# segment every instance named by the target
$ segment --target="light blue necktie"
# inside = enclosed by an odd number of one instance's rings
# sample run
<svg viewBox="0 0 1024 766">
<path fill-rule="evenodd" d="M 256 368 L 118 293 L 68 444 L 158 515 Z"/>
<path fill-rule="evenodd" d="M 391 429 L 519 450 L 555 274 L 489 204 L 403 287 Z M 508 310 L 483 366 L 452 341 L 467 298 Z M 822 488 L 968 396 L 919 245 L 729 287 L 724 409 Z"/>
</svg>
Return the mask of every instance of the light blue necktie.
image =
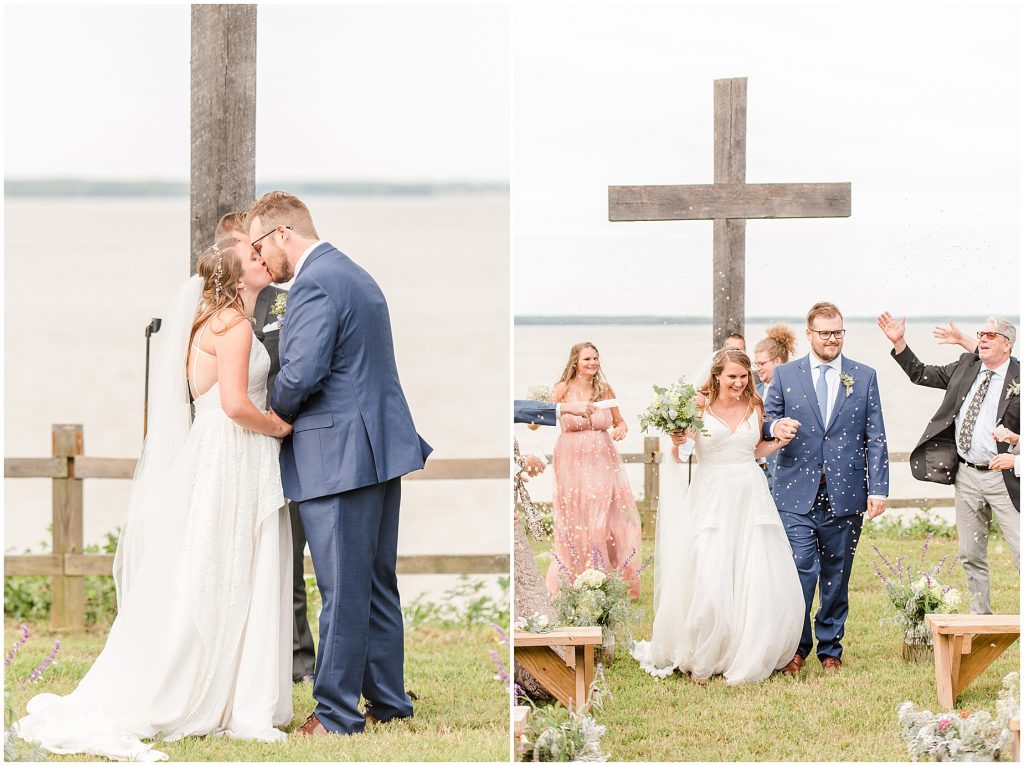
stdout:
<svg viewBox="0 0 1024 766">
<path fill-rule="evenodd" d="M 826 415 L 827 411 L 828 385 L 826 378 L 826 373 L 831 369 L 829 365 L 823 364 L 818 366 L 820 372 L 816 388 L 817 401 L 821 415 L 822 423 L 827 425 Z"/>
</svg>

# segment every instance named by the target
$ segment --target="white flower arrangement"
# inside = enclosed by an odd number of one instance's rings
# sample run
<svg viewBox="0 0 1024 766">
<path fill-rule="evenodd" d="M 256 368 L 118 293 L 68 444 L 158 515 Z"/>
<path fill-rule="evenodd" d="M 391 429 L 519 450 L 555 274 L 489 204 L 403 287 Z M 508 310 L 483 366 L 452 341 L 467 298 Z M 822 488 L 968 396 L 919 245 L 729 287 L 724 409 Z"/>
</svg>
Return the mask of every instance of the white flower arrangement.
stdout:
<svg viewBox="0 0 1024 766">
<path fill-rule="evenodd" d="M 1007 387 L 1007 393 L 1005 398 L 1009 399 L 1014 396 L 1018 396 L 1020 392 L 1020 383 L 1019 378 L 1010 382 Z"/>
<path fill-rule="evenodd" d="M 912 701 L 906 701 L 898 708 L 899 732 L 913 761 L 931 757 L 937 760 L 968 760 L 970 755 L 975 760 L 996 760 L 1010 745 L 1012 735 L 1008 728 L 1010 719 L 1019 713 L 1019 673 L 1013 672 L 1004 677 L 1002 690 L 996 705 L 997 713 L 995 718 L 986 711 L 970 712 L 965 710 L 940 713 L 919 709 Z"/>
<path fill-rule="evenodd" d="M 576 590 L 580 590 L 584 588 L 600 588 L 608 578 L 605 573 L 592 568 L 586 570 L 576 577 L 572 587 Z"/>
<path fill-rule="evenodd" d="M 286 310 L 287 292 L 280 292 L 277 296 L 274 302 L 270 308 L 269 313 L 279 318 L 279 321 L 283 319 Z"/>
<path fill-rule="evenodd" d="M 527 393 L 527 399 L 538 401 L 549 402 L 553 401 L 553 390 L 551 386 L 541 385 L 535 385 L 528 388 Z"/>
<path fill-rule="evenodd" d="M 544 633 L 552 631 L 554 626 L 545 614 L 539 612 L 535 612 L 528 617 L 521 617 L 517 619 L 515 625 L 516 629 L 533 633 Z"/>
</svg>

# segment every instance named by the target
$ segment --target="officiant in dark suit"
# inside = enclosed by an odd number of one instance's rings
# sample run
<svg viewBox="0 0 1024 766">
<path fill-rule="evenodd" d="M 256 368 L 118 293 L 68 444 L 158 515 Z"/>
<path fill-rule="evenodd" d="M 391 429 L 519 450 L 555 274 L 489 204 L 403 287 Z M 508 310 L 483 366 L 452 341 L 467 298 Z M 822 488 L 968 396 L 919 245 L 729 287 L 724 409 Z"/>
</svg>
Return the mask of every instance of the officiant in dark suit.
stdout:
<svg viewBox="0 0 1024 766">
<path fill-rule="evenodd" d="M 297 503 L 290 500 L 289 507 L 292 535 L 293 559 L 293 682 L 312 683 L 315 665 L 315 647 L 308 621 L 304 568 L 306 541 Z M 280 336 L 279 317 L 270 312 L 280 295 L 286 295 L 287 291 L 270 284 L 264 288 L 257 298 L 253 314 L 254 332 L 258 340 L 263 344 L 270 356 L 270 369 L 267 381 L 268 392 L 272 390 L 280 368 L 279 349 Z M 231 237 L 245 243 L 249 242 L 244 221 L 244 213 L 238 212 L 224 215 L 217 225 L 215 240 Z"/>
<path fill-rule="evenodd" d="M 1005 319 L 992 316 L 978 334 L 977 350 L 962 354 L 958 360 L 943 366 L 922 364 L 905 342 L 905 318 L 897 321 L 887 312 L 878 317 L 878 325 L 894 345 L 892 355 L 914 384 L 946 390 L 944 398 L 910 457 L 912 475 L 920 480 L 954 485 L 959 554 L 967 579 L 972 614 L 991 614 L 987 554 L 989 525 L 994 514 L 1019 569 L 1020 481 L 1013 471 L 990 469 L 993 458 L 1011 449 L 1008 443 L 996 440 L 993 433 L 999 425 L 1015 433 L 1020 433 L 1020 364 L 1011 354 L 1016 337 L 1015 327 Z"/>
</svg>

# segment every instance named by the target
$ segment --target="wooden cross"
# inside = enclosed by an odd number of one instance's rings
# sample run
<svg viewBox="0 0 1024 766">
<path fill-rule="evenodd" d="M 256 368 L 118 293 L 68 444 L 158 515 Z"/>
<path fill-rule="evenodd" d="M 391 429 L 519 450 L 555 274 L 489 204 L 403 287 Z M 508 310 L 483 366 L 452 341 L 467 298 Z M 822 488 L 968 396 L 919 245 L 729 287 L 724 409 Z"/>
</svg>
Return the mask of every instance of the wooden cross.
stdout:
<svg viewBox="0 0 1024 766">
<path fill-rule="evenodd" d="M 714 220 L 713 269 L 713 342 L 716 349 L 722 347 L 729 333 L 742 333 L 744 328 L 745 224 L 748 218 L 804 218 L 849 217 L 851 213 L 851 183 L 746 184 L 746 78 L 714 80 L 714 185 L 609 186 L 609 221 Z"/>
</svg>

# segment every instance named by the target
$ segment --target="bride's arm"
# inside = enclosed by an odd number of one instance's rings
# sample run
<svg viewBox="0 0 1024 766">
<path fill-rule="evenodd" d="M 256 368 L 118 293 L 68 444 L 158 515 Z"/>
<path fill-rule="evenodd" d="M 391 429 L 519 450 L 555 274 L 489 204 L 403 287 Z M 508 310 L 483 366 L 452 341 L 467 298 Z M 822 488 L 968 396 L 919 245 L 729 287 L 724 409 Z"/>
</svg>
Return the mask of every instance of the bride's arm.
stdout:
<svg viewBox="0 0 1024 766">
<path fill-rule="evenodd" d="M 274 421 L 258 409 L 248 397 L 249 360 L 253 337 L 249 323 L 243 319 L 238 321 L 221 335 L 214 335 L 221 406 L 227 416 L 242 427 L 255 432 L 279 438 L 288 434 L 291 428 Z"/>
<path fill-rule="evenodd" d="M 776 452 L 791 441 L 791 439 L 782 440 L 778 438 L 767 440 L 762 438 L 757 445 L 754 452 L 755 459 L 766 457 Z M 760 420 L 762 427 L 760 431 L 763 435 L 763 429 L 764 413 L 762 409 Z"/>
</svg>

